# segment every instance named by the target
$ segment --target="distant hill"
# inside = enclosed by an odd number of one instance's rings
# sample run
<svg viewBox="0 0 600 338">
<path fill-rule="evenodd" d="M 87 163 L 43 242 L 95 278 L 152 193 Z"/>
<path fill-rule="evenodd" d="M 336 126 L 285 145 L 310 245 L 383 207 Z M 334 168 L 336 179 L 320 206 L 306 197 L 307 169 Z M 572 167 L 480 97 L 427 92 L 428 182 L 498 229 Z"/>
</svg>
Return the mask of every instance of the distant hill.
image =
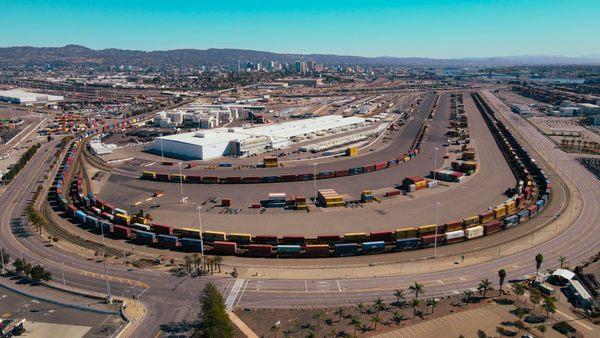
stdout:
<svg viewBox="0 0 600 338">
<path fill-rule="evenodd" d="M 489 66 L 566 64 L 571 65 L 600 64 L 600 57 L 593 55 L 585 57 L 533 56 L 517 56 L 482 58 L 448 59 L 437 59 L 413 57 L 367 57 L 326 54 L 289 54 L 250 50 L 232 49 L 181 49 L 161 51 L 148 51 L 113 49 L 94 50 L 83 46 L 75 45 L 69 45 L 62 47 L 0 47 L 0 64 L 19 66 L 66 65 L 112 66 L 117 65 L 150 66 L 158 67 L 173 66 L 181 67 L 190 66 L 232 64 L 242 61 L 263 62 L 275 61 L 291 63 L 297 60 L 313 60 L 317 63 L 343 65 L 385 65 L 440 66 Z"/>
</svg>

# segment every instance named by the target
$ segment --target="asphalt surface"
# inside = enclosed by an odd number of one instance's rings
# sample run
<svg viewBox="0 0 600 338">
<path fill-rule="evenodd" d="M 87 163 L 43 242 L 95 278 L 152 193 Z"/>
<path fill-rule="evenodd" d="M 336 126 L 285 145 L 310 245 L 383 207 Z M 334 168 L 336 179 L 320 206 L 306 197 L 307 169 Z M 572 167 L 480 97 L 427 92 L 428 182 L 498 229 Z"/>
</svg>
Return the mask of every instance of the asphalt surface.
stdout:
<svg viewBox="0 0 600 338">
<path fill-rule="evenodd" d="M 516 253 L 479 264 L 438 272 L 392 277 L 322 280 L 315 279 L 297 280 L 246 280 L 239 292 L 234 293 L 236 307 L 247 307 L 273 308 L 282 307 L 316 307 L 355 303 L 359 301 L 371 300 L 376 296 L 381 296 L 386 299 L 393 299 L 393 289 L 406 288 L 416 281 L 425 285 L 427 297 L 450 294 L 475 287 L 483 278 L 497 281 L 497 271 L 502 268 L 507 269 L 509 280 L 536 274 L 534 257 L 538 252 L 544 255 L 543 270 L 558 267 L 558 256 L 566 256 L 571 264 L 582 261 L 598 251 L 600 240 L 600 234 L 597 229 L 600 212 L 597 206 L 600 202 L 600 182 L 583 167 L 576 162 L 573 155 L 554 149 L 554 144 L 528 123 L 512 113 L 506 113 L 510 121 L 522 132 L 521 136 L 528 140 L 527 147 L 534 145 L 536 151 L 543 154 L 548 158 L 555 158 L 559 165 L 559 176 L 571 180 L 581 195 L 583 204 L 580 215 L 572 226 L 552 239 L 543 243 Z M 552 172 L 550 167 L 546 167 L 547 172 Z"/>
<path fill-rule="evenodd" d="M 381 204 L 376 203 L 355 209 L 347 208 L 315 209 L 309 213 L 296 211 L 268 210 L 264 213 L 218 214 L 219 207 L 210 211 L 210 204 L 202 206 L 203 229 L 258 234 L 272 233 L 279 234 L 300 234 L 309 235 L 388 230 L 403 227 L 435 223 L 435 202 L 440 201 L 439 222 L 446 222 L 478 214 L 500 203 L 507 198 L 501 194 L 509 187 L 514 187 L 515 181 L 503 157 L 470 97 L 465 96 L 465 106 L 470 122 L 470 135 L 475 145 L 480 168 L 477 174 L 460 184 L 451 184 L 447 187 L 438 187 L 415 193 L 410 197 L 401 196 L 387 199 Z M 179 184 L 142 181 L 113 173 L 100 192 L 100 197 L 116 205 L 123 205 L 131 210 L 142 209 L 151 213 L 157 222 L 179 226 L 197 227 L 198 217 L 195 207 L 214 196 L 232 198 L 234 207 L 246 207 L 266 198 L 269 192 L 284 192 L 289 195 L 304 196 L 314 196 L 313 182 L 298 182 L 250 185 L 205 185 L 183 184 L 184 196 L 188 196 L 188 203 L 184 205 L 179 204 L 180 188 Z M 348 200 L 360 198 L 360 192 L 367 189 L 374 190 L 381 189 L 389 191 L 406 176 L 425 175 L 434 167 L 437 147 L 437 166 L 441 167 L 444 161 L 446 135 L 450 107 L 449 93 L 441 96 L 438 109 L 431 127 L 429 135 L 420 155 L 411 161 L 393 168 L 361 175 L 317 181 L 317 189 L 326 188 L 334 189 Z M 162 207 L 148 210 L 148 203 L 131 209 L 135 200 L 143 200 L 156 191 L 164 191 L 166 195 L 154 201 Z M 425 101 L 425 106 L 420 109 L 422 116 L 427 116 L 433 103 Z M 421 123 L 415 119 L 410 127 L 420 127 Z"/>
<path fill-rule="evenodd" d="M 316 279 L 292 280 L 260 280 L 242 281 L 242 288 L 234 294 L 233 304 L 237 306 L 272 307 L 319 306 L 353 303 L 357 300 L 371 300 L 379 294 L 387 299 L 392 297 L 393 288 L 404 287 L 416 281 L 425 283 L 428 296 L 451 293 L 456 290 L 474 287 L 483 278 L 496 279 L 496 271 L 501 267 L 509 267 L 509 278 L 532 274 L 535 266 L 533 258 L 539 251 L 545 255 L 544 269 L 559 265 L 557 259 L 559 255 L 567 255 L 569 262 L 578 262 L 597 251 L 600 235 L 596 230 L 600 213 L 597 206 L 600 202 L 600 182 L 574 160 L 573 156 L 553 149 L 553 144 L 530 125 L 512 115 L 524 135 L 538 151 L 545 154 L 547 158 L 558 159 L 560 176 L 567 176 L 575 184 L 584 202 L 579 217 L 573 226 L 550 241 L 510 256 L 505 256 L 490 262 L 434 273 L 393 277 L 361 279 L 342 279 L 320 280 Z M 51 246 L 47 247 L 36 236 L 18 237 L 11 230 L 11 219 L 22 217 L 22 211 L 31 192 L 37 185 L 37 177 L 41 177 L 45 164 L 50 155 L 43 150 L 49 146 L 45 145 L 0 198 L 0 203 L 3 207 L 0 211 L 1 228 L 0 245 L 17 257 L 21 255 L 33 262 L 40 262 L 58 277 L 60 269 L 60 262 L 64 262 L 65 274 L 68 284 L 88 290 L 102 292 L 106 289 L 105 281 L 99 277 L 103 274 L 102 264 L 67 254 Z M 137 332 L 138 337 L 152 337 L 160 324 L 175 320 L 192 319 L 199 307 L 196 300 L 201 288 L 207 280 L 215 282 L 221 289 L 225 289 L 225 295 L 228 299 L 233 283 L 232 279 L 200 279 L 185 277 L 176 277 L 162 272 L 138 269 L 130 271 L 125 266 L 109 266 L 111 278 L 121 278 L 121 282 L 113 279 L 111 286 L 114 295 L 131 291 L 131 280 L 136 281 L 140 278 L 151 287 L 139 298 L 148 308 L 148 315 Z"/>
</svg>

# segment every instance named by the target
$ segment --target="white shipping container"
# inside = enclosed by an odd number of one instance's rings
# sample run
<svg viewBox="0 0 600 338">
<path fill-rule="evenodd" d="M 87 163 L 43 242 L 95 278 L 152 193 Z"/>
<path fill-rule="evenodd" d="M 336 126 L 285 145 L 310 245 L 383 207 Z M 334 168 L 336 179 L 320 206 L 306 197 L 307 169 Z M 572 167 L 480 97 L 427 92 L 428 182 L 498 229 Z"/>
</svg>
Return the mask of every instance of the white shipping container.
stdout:
<svg viewBox="0 0 600 338">
<path fill-rule="evenodd" d="M 459 230 L 455 231 L 447 232 L 445 234 L 446 240 L 450 240 L 462 237 L 464 237 L 464 230 Z"/>
<path fill-rule="evenodd" d="M 465 230 L 467 239 L 471 239 L 479 237 L 482 237 L 484 233 L 484 229 L 483 226 L 474 226 L 476 227 L 468 228 Z"/>
</svg>

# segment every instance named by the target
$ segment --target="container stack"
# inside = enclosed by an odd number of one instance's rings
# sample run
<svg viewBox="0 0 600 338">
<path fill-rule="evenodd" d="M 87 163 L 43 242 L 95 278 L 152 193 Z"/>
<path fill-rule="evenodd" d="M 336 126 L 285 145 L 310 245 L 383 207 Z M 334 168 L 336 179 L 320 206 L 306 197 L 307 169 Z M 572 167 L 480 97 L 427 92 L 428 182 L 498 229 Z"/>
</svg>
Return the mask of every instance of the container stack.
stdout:
<svg viewBox="0 0 600 338">
<path fill-rule="evenodd" d="M 263 160 L 263 164 L 265 168 L 274 168 L 278 167 L 278 161 L 277 157 L 265 157 Z"/>
<path fill-rule="evenodd" d="M 436 180 L 447 182 L 461 182 L 464 178 L 464 177 L 463 173 L 455 171 L 445 170 L 437 170 L 435 171 L 430 171 L 430 176 Z"/>
<path fill-rule="evenodd" d="M 295 208 L 298 210 L 305 210 L 308 208 L 306 202 L 306 197 L 300 196 L 299 196 L 295 198 Z"/>
<path fill-rule="evenodd" d="M 373 194 L 371 190 L 366 190 L 361 193 L 361 202 L 364 203 L 369 203 L 373 201 L 374 199 Z"/>
<path fill-rule="evenodd" d="M 409 176 L 404 179 L 402 184 L 405 189 L 406 190 L 412 192 L 416 190 L 421 190 L 426 188 L 427 186 L 427 182 L 424 178 L 417 176 Z"/>
<path fill-rule="evenodd" d="M 468 173 L 470 174 L 474 173 L 477 167 L 477 163 L 474 161 L 454 161 L 450 164 L 452 165 L 452 170 L 457 171 L 464 173 Z"/>
<path fill-rule="evenodd" d="M 264 206 L 268 208 L 284 208 L 286 205 L 286 194 L 284 193 L 269 193 L 268 198 L 267 200 L 263 201 Z"/>
<path fill-rule="evenodd" d="M 319 202 L 321 206 L 328 207 L 332 207 L 343 206 L 344 202 L 341 196 L 335 190 L 331 189 L 323 189 L 318 191 L 318 202 Z"/>
<path fill-rule="evenodd" d="M 230 207 L 231 205 L 231 198 L 221 198 L 221 206 L 224 207 Z"/>
</svg>

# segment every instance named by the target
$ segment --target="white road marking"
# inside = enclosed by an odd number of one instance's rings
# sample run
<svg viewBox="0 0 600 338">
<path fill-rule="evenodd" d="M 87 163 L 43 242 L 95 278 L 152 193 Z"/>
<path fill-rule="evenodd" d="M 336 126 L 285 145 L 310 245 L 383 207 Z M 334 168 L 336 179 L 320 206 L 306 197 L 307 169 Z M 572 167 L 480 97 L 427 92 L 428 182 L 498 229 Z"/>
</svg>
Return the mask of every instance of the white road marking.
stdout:
<svg viewBox="0 0 600 338">
<path fill-rule="evenodd" d="M 245 279 L 236 279 L 236 281 L 229 293 L 229 294 L 225 302 L 225 303 L 227 310 L 231 311 L 233 308 L 234 303 L 241 289 L 241 288 L 245 281 Z"/>
<path fill-rule="evenodd" d="M 342 292 L 342 287 L 341 289 L 340 281 L 338 280 L 336 280 L 338 288 L 338 291 L 341 292 Z"/>
</svg>

